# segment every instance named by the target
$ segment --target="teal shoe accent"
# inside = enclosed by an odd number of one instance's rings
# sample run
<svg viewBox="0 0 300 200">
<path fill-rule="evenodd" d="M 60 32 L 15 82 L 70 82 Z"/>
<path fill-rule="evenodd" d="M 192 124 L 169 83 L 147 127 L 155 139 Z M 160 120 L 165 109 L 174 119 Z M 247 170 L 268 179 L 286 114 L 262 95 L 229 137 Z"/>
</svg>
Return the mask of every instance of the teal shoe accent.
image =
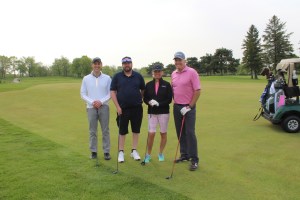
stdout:
<svg viewBox="0 0 300 200">
<path fill-rule="evenodd" d="M 163 154 L 159 154 L 158 157 L 158 158 L 160 162 L 165 160 L 164 157 L 164 155 Z"/>
<path fill-rule="evenodd" d="M 144 163 L 149 163 L 151 159 L 151 156 L 148 154 L 147 154 L 144 161 L 146 162 Z"/>
</svg>

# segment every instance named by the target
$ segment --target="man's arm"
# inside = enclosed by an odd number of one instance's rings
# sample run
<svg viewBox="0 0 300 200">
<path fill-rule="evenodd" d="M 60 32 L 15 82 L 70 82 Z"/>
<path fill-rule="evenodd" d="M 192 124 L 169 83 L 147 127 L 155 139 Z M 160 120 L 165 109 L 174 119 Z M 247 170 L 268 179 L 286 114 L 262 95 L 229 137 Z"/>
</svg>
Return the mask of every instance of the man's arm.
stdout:
<svg viewBox="0 0 300 200">
<path fill-rule="evenodd" d="M 112 90 L 111 89 L 110 94 L 111 98 L 113 101 L 116 107 L 118 114 L 119 115 L 123 114 L 122 113 L 122 110 L 118 102 L 116 94 L 116 91 Z"/>
<path fill-rule="evenodd" d="M 200 89 L 195 91 L 194 92 L 191 102 L 189 103 L 189 107 L 192 108 L 195 106 L 200 95 L 201 91 Z"/>
</svg>

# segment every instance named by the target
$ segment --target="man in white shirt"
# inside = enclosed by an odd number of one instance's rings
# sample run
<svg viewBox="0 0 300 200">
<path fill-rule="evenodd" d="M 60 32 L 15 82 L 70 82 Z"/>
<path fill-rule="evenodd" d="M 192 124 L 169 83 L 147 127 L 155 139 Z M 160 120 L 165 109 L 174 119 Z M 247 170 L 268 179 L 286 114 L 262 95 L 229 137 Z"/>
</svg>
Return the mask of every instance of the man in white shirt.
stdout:
<svg viewBox="0 0 300 200">
<path fill-rule="evenodd" d="M 100 58 L 97 57 L 92 60 L 92 72 L 83 78 L 80 92 L 81 94 L 81 98 L 86 102 L 90 136 L 89 137 L 89 146 L 91 153 L 91 159 L 96 159 L 98 150 L 98 139 L 97 135 L 98 121 L 100 122 L 102 133 L 102 144 L 104 155 L 104 160 L 110 160 L 110 144 L 109 121 L 109 109 L 110 89 L 111 79 L 108 75 L 101 73 L 102 67 L 102 62 Z"/>
</svg>

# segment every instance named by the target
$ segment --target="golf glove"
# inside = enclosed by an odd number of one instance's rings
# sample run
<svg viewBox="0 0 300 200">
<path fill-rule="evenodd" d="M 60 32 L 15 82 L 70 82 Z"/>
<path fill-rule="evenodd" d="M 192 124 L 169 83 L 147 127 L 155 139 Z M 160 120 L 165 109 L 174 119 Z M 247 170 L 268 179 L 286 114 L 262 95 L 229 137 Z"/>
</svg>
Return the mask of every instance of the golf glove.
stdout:
<svg viewBox="0 0 300 200">
<path fill-rule="evenodd" d="M 192 109 L 189 107 L 183 107 L 180 111 L 183 116 Z"/>
<path fill-rule="evenodd" d="M 152 106 L 159 106 L 159 103 L 155 100 L 153 99 L 149 101 L 149 105 Z"/>
<path fill-rule="evenodd" d="M 158 107 L 159 105 L 159 103 L 155 100 L 151 100 L 153 101 L 153 105 Z"/>
</svg>

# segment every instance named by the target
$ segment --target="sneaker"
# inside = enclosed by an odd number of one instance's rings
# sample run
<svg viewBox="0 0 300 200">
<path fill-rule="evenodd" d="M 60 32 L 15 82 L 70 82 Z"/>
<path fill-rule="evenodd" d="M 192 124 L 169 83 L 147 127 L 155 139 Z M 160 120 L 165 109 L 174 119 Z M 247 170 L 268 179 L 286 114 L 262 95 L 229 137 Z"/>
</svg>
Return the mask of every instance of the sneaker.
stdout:
<svg viewBox="0 0 300 200">
<path fill-rule="evenodd" d="M 165 160 L 164 157 L 165 156 L 161 153 L 162 154 L 158 154 L 158 160 L 161 162 Z"/>
<path fill-rule="evenodd" d="M 91 159 L 96 159 L 97 157 L 97 152 L 91 152 L 90 160 Z"/>
<path fill-rule="evenodd" d="M 106 160 L 110 160 L 111 158 L 110 154 L 108 153 L 104 153 L 104 159 Z"/>
<path fill-rule="evenodd" d="M 119 151 L 118 160 L 119 163 L 123 163 L 124 161 L 124 152 L 123 151 Z"/>
<path fill-rule="evenodd" d="M 135 150 L 133 150 L 131 154 L 131 156 L 134 160 L 139 161 L 140 159 L 140 157 L 137 151 Z"/>
<path fill-rule="evenodd" d="M 190 167 L 190 171 L 195 171 L 198 167 L 198 163 L 193 161 L 192 160 Z"/>
<path fill-rule="evenodd" d="M 149 163 L 151 159 L 151 156 L 148 154 L 147 154 L 144 160 L 145 163 Z"/>
<path fill-rule="evenodd" d="M 188 157 L 182 156 L 174 161 L 176 162 L 174 163 L 177 163 L 185 161 L 189 161 L 190 159 Z"/>
</svg>

